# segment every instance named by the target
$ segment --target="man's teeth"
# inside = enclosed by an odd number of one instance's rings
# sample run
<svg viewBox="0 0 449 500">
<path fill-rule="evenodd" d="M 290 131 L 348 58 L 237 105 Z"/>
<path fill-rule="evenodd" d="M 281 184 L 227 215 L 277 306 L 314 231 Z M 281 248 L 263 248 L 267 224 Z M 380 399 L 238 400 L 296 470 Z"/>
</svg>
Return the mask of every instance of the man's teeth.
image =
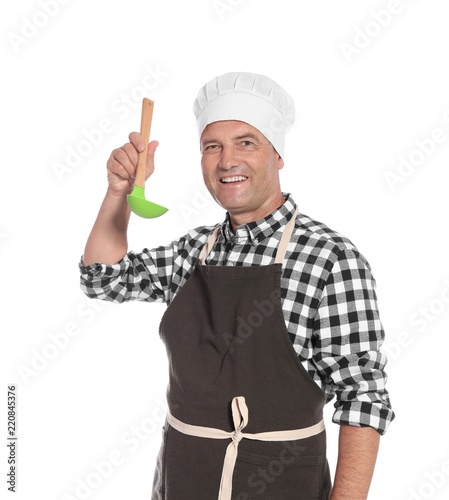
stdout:
<svg viewBox="0 0 449 500">
<path fill-rule="evenodd" d="M 248 178 L 244 176 L 239 176 L 237 177 L 233 177 L 225 178 L 221 179 L 221 182 L 225 183 L 229 182 L 233 182 L 245 180 Z"/>
</svg>

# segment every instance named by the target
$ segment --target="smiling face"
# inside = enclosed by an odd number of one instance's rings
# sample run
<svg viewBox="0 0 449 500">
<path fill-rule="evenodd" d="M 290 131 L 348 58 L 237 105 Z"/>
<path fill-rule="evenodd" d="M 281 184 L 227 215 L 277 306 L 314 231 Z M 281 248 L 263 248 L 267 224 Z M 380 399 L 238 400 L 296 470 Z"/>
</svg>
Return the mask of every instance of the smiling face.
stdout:
<svg viewBox="0 0 449 500">
<path fill-rule="evenodd" d="M 237 226 L 249 222 L 263 218 L 268 215 L 285 202 L 280 188 L 279 171 L 285 164 L 266 137 L 254 127 L 242 121 L 229 120 L 214 122 L 208 125 L 204 130 L 201 137 L 201 151 L 202 155 L 201 164 L 204 181 L 208 190 L 217 203 L 229 212 L 234 233 Z M 247 178 L 236 182 L 223 182 L 222 179 L 233 180 L 242 176 Z"/>
</svg>

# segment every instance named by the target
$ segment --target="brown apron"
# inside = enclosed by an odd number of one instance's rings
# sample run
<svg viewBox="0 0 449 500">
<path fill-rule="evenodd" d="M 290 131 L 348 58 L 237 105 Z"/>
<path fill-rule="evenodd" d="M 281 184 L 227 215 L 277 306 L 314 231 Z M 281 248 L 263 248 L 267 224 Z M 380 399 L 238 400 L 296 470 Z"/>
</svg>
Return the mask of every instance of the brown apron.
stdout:
<svg viewBox="0 0 449 500">
<path fill-rule="evenodd" d="M 298 209 L 284 229 L 274 264 L 262 266 L 212 266 L 204 264 L 221 227 L 214 231 L 203 248 L 193 272 L 166 310 L 161 320 L 159 333 L 166 347 L 169 364 L 169 384 L 167 390 L 168 412 L 154 476 L 152 500 L 329 500 L 331 488 L 330 472 L 326 456 L 326 434 L 323 421 L 324 394 L 302 365 L 294 349 L 286 327 L 281 302 L 281 277 L 283 261 Z"/>
</svg>

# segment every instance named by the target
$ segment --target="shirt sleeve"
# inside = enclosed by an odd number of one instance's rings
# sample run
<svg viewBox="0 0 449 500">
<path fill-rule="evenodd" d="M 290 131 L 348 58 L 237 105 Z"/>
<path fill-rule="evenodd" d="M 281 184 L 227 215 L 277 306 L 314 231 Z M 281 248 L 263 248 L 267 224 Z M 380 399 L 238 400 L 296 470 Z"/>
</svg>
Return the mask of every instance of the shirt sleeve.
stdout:
<svg viewBox="0 0 449 500">
<path fill-rule="evenodd" d="M 389 395 L 385 387 L 387 379 L 385 368 L 387 361 L 385 354 L 380 351 L 385 335 L 379 316 L 376 292 L 376 284 L 368 261 L 355 248 L 340 250 L 326 283 L 314 320 L 314 333 L 316 340 L 314 356 L 320 374 L 331 387 L 330 392 L 336 395 L 335 410 L 332 422 L 360 427 L 369 426 L 384 434 L 395 416 L 392 410 Z"/>
<path fill-rule="evenodd" d="M 114 264 L 93 263 L 84 267 L 82 255 L 79 263 L 80 277 L 80 286 L 85 295 L 89 297 L 119 303 L 132 300 L 151 302 L 167 302 L 168 292 L 170 286 L 175 258 L 179 250 L 179 240 L 174 240 L 168 245 L 150 249 L 145 248 L 139 253 L 130 250 L 120 261 Z"/>
</svg>

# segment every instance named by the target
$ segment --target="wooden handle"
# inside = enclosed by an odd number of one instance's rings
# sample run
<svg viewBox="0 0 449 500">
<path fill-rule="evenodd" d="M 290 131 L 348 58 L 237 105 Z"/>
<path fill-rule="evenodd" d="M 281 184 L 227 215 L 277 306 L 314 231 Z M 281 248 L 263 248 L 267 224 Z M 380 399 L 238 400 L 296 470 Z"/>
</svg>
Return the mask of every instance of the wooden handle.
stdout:
<svg viewBox="0 0 449 500">
<path fill-rule="evenodd" d="M 147 98 L 143 98 L 142 107 L 141 123 L 141 127 L 140 132 L 142 136 L 144 141 L 145 147 L 144 151 L 138 153 L 138 161 L 135 181 L 135 185 L 145 188 L 145 173 L 147 153 L 153 113 L 154 101 Z"/>
</svg>

